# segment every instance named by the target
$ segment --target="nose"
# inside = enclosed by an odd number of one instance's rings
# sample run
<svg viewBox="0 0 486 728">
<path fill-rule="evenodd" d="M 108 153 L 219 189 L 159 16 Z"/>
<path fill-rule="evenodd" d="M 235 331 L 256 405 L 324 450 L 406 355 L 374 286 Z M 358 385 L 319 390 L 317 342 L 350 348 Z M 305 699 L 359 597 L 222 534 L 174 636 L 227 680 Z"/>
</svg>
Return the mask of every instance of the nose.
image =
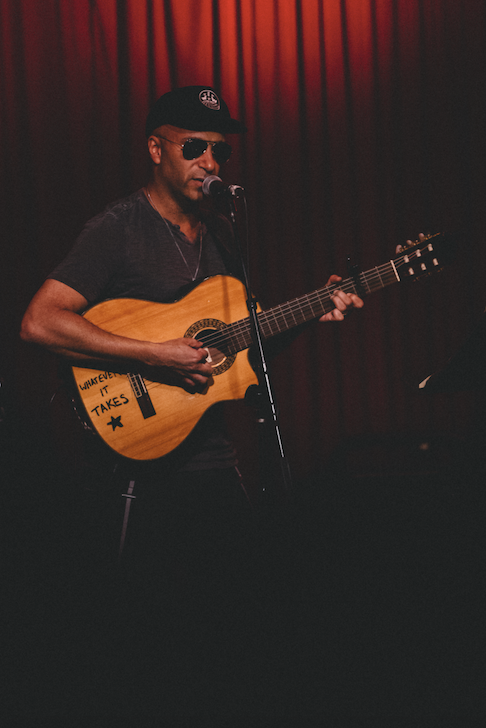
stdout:
<svg viewBox="0 0 486 728">
<path fill-rule="evenodd" d="M 215 159 L 213 155 L 212 146 L 211 144 L 208 144 L 206 151 L 200 156 L 199 160 L 199 164 L 204 170 L 208 171 L 212 171 L 216 168 L 219 168 L 219 166 Z"/>
</svg>

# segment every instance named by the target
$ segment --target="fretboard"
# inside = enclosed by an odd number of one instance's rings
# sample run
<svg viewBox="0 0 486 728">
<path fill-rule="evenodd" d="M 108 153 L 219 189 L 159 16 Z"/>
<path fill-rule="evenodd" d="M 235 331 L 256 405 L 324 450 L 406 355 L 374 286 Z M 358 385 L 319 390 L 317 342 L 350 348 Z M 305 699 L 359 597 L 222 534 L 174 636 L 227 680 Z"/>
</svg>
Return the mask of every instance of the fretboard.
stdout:
<svg viewBox="0 0 486 728">
<path fill-rule="evenodd" d="M 263 337 L 267 339 L 322 316 L 334 309 L 333 294 L 338 290 L 348 293 L 353 293 L 362 297 L 400 280 L 393 262 L 388 263 L 359 274 L 356 278 L 348 278 L 336 284 L 329 285 L 259 313 L 258 317 Z M 250 319 L 246 318 L 235 322 L 218 331 L 213 332 L 202 339 L 205 346 L 213 346 L 230 355 L 248 348 L 252 343 Z"/>
<path fill-rule="evenodd" d="M 338 290 L 363 297 L 405 278 L 414 278 L 439 270 L 440 266 L 437 257 L 437 246 L 439 242 L 444 243 L 443 234 L 438 233 L 427 237 L 404 249 L 396 258 L 376 267 L 334 284 L 329 285 L 259 313 L 258 317 L 263 337 L 267 339 L 322 316 L 334 309 L 333 295 Z M 205 346 L 217 348 L 229 355 L 235 354 L 251 346 L 252 342 L 250 319 L 246 318 L 230 324 L 219 330 L 206 335 L 202 340 Z"/>
</svg>

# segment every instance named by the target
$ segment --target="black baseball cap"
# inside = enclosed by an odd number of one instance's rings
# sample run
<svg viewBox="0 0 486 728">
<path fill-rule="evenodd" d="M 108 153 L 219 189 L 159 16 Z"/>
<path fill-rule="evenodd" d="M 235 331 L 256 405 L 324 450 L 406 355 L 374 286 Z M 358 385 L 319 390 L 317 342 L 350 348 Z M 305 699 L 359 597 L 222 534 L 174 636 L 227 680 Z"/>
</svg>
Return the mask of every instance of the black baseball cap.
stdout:
<svg viewBox="0 0 486 728">
<path fill-rule="evenodd" d="M 152 106 L 147 117 L 145 130 L 147 137 L 160 126 L 167 124 L 193 131 L 213 131 L 221 133 L 242 133 L 248 130 L 242 122 L 232 118 L 227 105 L 214 89 L 208 86 L 187 86 L 175 89 L 162 95 Z"/>
</svg>

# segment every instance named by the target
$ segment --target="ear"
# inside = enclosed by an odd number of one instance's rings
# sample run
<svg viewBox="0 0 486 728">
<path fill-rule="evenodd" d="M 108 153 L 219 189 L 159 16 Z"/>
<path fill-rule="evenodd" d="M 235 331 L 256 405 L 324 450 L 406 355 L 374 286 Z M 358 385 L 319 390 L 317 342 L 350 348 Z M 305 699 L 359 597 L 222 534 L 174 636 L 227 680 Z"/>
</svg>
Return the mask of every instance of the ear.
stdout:
<svg viewBox="0 0 486 728">
<path fill-rule="evenodd" d="M 151 135 L 147 141 L 149 154 L 151 159 L 153 163 L 159 165 L 161 162 L 161 146 L 159 138 L 155 135 Z"/>
</svg>

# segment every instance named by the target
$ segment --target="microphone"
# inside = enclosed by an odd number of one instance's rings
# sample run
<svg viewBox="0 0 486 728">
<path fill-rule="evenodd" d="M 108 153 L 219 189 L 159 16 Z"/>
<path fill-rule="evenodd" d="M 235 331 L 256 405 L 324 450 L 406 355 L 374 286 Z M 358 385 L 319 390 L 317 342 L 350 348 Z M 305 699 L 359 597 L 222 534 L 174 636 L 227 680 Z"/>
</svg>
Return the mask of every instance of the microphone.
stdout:
<svg viewBox="0 0 486 728">
<path fill-rule="evenodd" d="M 202 186 L 202 191 L 204 195 L 211 197 L 217 197 L 223 195 L 233 195 L 238 190 L 243 190 L 242 186 L 234 185 L 229 185 L 223 182 L 221 178 L 215 175 L 211 175 L 204 179 Z"/>
</svg>

